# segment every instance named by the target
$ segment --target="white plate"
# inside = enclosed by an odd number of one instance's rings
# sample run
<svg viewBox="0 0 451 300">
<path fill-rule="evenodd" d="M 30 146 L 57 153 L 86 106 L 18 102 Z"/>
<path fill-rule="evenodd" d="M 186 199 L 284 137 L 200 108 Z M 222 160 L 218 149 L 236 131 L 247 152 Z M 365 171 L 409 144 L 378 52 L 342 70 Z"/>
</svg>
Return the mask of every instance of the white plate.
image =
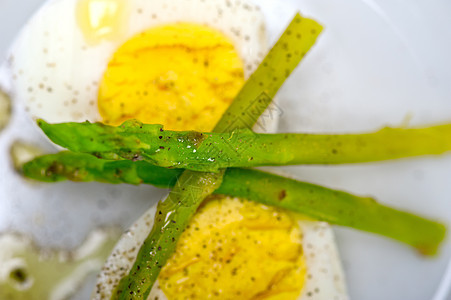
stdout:
<svg viewBox="0 0 451 300">
<path fill-rule="evenodd" d="M 411 125 L 451 122 L 451 17 L 451 2 L 444 0 L 433 1 L 353 0 L 346 1 L 320 0 L 284 1 L 284 10 L 264 9 L 265 14 L 281 26 L 271 30 L 273 40 L 286 23 L 278 20 L 289 15 L 296 8 L 320 21 L 326 28 L 317 44 L 280 93 L 283 113 L 280 131 L 339 132 L 357 132 L 373 130 L 385 125 L 399 125 L 409 116 Z M 22 126 L 32 126 L 17 109 L 12 122 L 0 136 L 0 231 L 13 229 L 32 233 L 41 245 L 73 247 L 80 243 L 92 228 L 100 225 L 119 224 L 126 229 L 144 210 L 166 192 L 147 186 L 135 187 L 68 183 L 44 185 L 26 183 L 18 176 L 4 176 L 11 169 L 8 154 L 9 145 L 16 137 L 37 142 L 40 138 L 20 135 Z M 380 299 L 447 300 L 451 282 L 451 245 L 449 234 L 438 258 L 424 259 L 404 246 L 386 239 L 338 227 L 336 232 L 352 299 L 365 300 Z M 372 195 L 384 203 L 443 220 L 450 226 L 451 216 L 451 154 L 438 158 L 422 158 L 383 163 L 334 167 L 288 167 L 283 169 L 294 174 L 300 179 L 364 195 Z M 0 55 L 4 54 L 14 35 L 42 0 L 0 0 Z M 75 299 L 86 299 L 89 287 L 79 294 Z M 276 0 L 259 0 L 263 4 L 278 5 Z"/>
</svg>

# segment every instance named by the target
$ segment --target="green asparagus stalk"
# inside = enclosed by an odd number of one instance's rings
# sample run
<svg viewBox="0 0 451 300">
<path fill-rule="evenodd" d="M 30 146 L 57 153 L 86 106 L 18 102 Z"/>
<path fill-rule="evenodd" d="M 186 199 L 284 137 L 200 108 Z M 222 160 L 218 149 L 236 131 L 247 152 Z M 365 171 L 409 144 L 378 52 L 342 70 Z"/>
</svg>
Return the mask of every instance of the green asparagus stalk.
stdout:
<svg viewBox="0 0 451 300">
<path fill-rule="evenodd" d="M 355 196 L 345 192 L 334 190 L 256 170 L 229 168 L 225 173 L 220 187 L 212 193 L 217 194 L 223 194 L 247 199 L 299 213 L 314 219 L 382 235 L 410 245 L 425 255 L 434 255 L 445 235 L 445 227 L 436 222 L 382 205 L 371 198 Z M 162 168 L 143 161 L 120 161 L 99 159 L 87 154 L 67 152 L 42 156 L 24 165 L 23 170 L 25 175 L 37 180 L 51 182 L 66 180 L 81 181 L 97 181 L 113 183 L 146 184 L 151 184 L 159 187 L 172 188 L 183 170 Z"/>
<path fill-rule="evenodd" d="M 71 123 L 49 124 L 41 120 L 37 122 L 43 130 L 54 142 L 75 152 L 91 153 L 104 158 L 142 159 L 161 167 L 178 168 L 208 172 L 216 172 L 220 169 L 230 167 L 246 167 L 309 164 L 338 164 L 377 161 L 422 155 L 441 154 L 451 150 L 451 124 L 420 128 L 391 128 L 387 127 L 373 133 L 332 135 L 308 134 L 257 134 L 249 129 L 240 129 L 227 133 L 210 133 L 165 131 L 161 125 L 147 125 L 134 120 L 126 122 L 118 127 L 109 126 L 99 123 Z"/>
<path fill-rule="evenodd" d="M 88 182 L 95 181 L 114 184 L 124 183 L 136 185 L 141 184 L 150 184 L 162 188 L 173 188 L 178 178 L 182 173 L 184 169 L 169 169 L 156 166 L 144 161 L 118 160 L 114 160 L 100 159 L 94 156 L 83 153 L 76 153 L 68 151 L 62 151 L 55 154 L 49 154 L 38 157 L 22 165 L 21 170 L 26 177 L 36 180 L 46 182 L 57 182 L 67 180 L 78 182 Z"/>
<path fill-rule="evenodd" d="M 173 253 L 180 235 L 203 200 L 220 186 L 224 172 L 224 170 L 214 173 L 203 173 L 186 170 L 181 174 L 174 188 L 166 199 L 158 204 L 153 228 L 140 249 L 137 258 L 128 275 L 122 278 L 112 295 L 112 299 L 146 299 L 162 267 Z M 297 14 L 258 68 L 251 76 L 214 129 L 217 132 L 232 131 L 238 128 L 251 127 L 267 107 L 277 91 L 291 72 L 314 43 L 322 28 L 319 24 Z M 243 108 L 252 113 L 246 113 Z"/>
</svg>

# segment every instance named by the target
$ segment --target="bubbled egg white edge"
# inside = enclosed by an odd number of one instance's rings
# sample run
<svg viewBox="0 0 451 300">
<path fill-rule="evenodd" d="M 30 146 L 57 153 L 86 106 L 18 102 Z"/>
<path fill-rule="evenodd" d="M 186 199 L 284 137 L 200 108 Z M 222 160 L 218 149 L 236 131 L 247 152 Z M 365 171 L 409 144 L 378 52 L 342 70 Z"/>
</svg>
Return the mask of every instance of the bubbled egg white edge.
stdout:
<svg viewBox="0 0 451 300">
<path fill-rule="evenodd" d="M 303 300 L 344 300 L 348 299 L 344 277 L 331 226 L 323 222 L 304 220 L 299 220 L 298 223 L 301 229 L 303 236 L 302 241 L 304 257 L 306 262 L 307 270 L 304 286 L 298 299 Z M 142 244 L 152 228 L 156 211 L 156 203 L 125 232 L 110 255 L 97 278 L 97 283 L 91 298 L 96 300 L 105 299 L 110 299 L 112 292 L 122 277 L 128 274 L 135 260 L 139 250 Z M 167 299 L 160 287 L 157 279 L 147 299 Z"/>
<path fill-rule="evenodd" d="M 127 0 L 127 6 L 130 13 L 126 33 L 119 40 L 103 41 L 93 47 L 88 44 L 77 24 L 76 11 L 77 0 L 52 0 L 46 2 L 27 23 L 16 38 L 13 44 L 7 53 L 7 62 L 2 70 L 10 80 L 12 100 L 27 108 L 33 118 L 44 118 L 47 122 L 90 121 L 99 121 L 100 117 L 96 106 L 98 86 L 110 58 L 119 46 L 136 34 L 154 26 L 180 21 L 204 24 L 221 31 L 232 40 L 244 63 L 244 70 L 247 78 L 255 69 L 267 50 L 264 17 L 259 8 L 247 1 L 236 1 L 218 0 L 198 1 L 193 5 L 193 1 L 181 0 L 166 1 L 162 0 Z"/>
</svg>

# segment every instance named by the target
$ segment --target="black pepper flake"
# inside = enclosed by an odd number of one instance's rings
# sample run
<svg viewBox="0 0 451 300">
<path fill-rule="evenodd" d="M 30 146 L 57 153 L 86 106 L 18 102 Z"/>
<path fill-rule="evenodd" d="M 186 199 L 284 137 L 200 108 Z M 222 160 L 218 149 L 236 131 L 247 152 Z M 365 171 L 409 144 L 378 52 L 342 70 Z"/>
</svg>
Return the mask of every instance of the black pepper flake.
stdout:
<svg viewBox="0 0 451 300">
<path fill-rule="evenodd" d="M 278 195 L 278 199 L 279 201 L 283 200 L 286 196 L 286 190 L 281 190 Z"/>
</svg>

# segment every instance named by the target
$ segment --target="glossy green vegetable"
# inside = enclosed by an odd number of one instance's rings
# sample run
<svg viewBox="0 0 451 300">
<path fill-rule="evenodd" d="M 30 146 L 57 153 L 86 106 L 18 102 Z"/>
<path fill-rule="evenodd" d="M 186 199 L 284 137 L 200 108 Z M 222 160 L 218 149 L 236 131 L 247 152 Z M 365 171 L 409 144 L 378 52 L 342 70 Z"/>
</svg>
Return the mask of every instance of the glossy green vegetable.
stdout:
<svg viewBox="0 0 451 300">
<path fill-rule="evenodd" d="M 165 131 L 161 125 L 147 125 L 132 119 L 117 127 L 109 126 L 98 123 L 72 123 L 50 124 L 39 120 L 40 127 L 54 142 L 73 151 L 91 153 L 104 158 L 142 159 L 162 167 L 181 168 L 199 171 L 216 172 L 220 169 L 230 167 L 248 167 L 305 164 L 334 164 L 367 162 L 430 154 L 440 154 L 451 150 L 451 124 L 412 129 L 402 128 L 384 128 L 374 133 L 333 135 L 307 134 L 257 134 L 249 129 L 240 129 L 227 133 L 210 133 Z"/>
<path fill-rule="evenodd" d="M 172 188 L 184 170 L 182 169 L 169 169 L 156 166 L 144 161 L 118 160 L 114 160 L 100 159 L 94 156 L 88 154 L 64 151 L 54 154 L 49 154 L 38 157 L 24 164 L 21 169 L 24 176 L 36 180 L 46 182 L 55 182 L 67 180 L 78 182 L 86 182 L 95 181 L 115 184 L 124 183 L 136 185 L 141 184 L 150 184 L 162 188 Z"/>
<path fill-rule="evenodd" d="M 162 267 L 175 250 L 176 244 L 181 234 L 198 207 L 204 199 L 220 186 L 224 172 L 224 170 L 214 173 L 202 173 L 187 170 L 183 172 L 167 198 L 158 204 L 153 228 L 140 249 L 134 265 L 127 276 L 121 279 L 112 296 L 113 299 L 146 299 Z M 251 128 L 267 107 L 277 91 L 291 72 L 297 65 L 307 51 L 314 43 L 322 28 L 319 24 L 315 21 L 296 15 L 281 37 L 246 83 L 214 129 L 215 132 L 233 131 L 238 128 Z"/>
<path fill-rule="evenodd" d="M 315 219 L 374 233 L 389 237 L 412 246 L 422 253 L 428 255 L 434 254 L 445 235 L 445 227 L 438 223 L 382 205 L 370 198 L 355 196 L 348 193 L 290 179 L 257 170 L 231 168 L 226 171 L 221 185 L 214 193 L 249 199 L 268 205 L 282 208 L 299 213 Z M 52 182 L 69 179 L 75 181 L 97 181 L 113 183 L 150 184 L 166 188 L 174 186 L 177 179 L 184 170 L 178 169 L 169 169 L 158 167 L 143 161 L 113 161 L 101 159 L 86 154 L 67 152 L 42 156 L 24 165 L 23 169 L 25 175 L 37 180 Z"/>
</svg>

